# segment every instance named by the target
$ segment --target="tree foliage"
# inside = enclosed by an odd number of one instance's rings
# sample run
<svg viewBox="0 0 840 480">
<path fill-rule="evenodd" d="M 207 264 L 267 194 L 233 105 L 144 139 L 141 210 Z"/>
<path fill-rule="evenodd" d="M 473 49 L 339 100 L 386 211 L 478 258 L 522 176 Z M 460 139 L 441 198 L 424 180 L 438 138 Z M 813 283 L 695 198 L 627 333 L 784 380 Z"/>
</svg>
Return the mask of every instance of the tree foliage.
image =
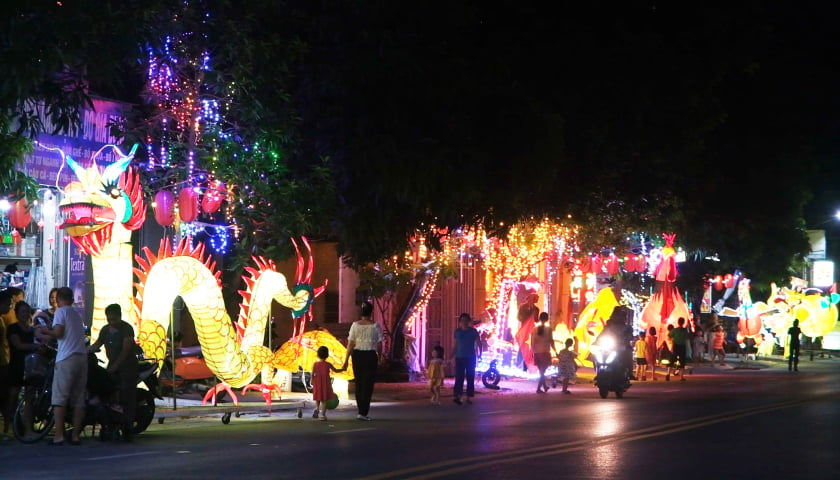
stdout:
<svg viewBox="0 0 840 480">
<path fill-rule="evenodd" d="M 3 67 L 3 79 L 0 83 L 0 187 L 22 191 L 33 197 L 35 182 L 13 170 L 32 147 L 31 141 L 38 133 L 72 133 L 79 126 L 81 109 L 92 105 L 89 96 L 91 90 L 106 94 L 117 91 L 122 85 L 123 73 L 134 57 L 139 32 L 159 2 L 94 0 L 83 2 L 15 2 L 4 5 L 0 19 L 0 63 Z"/>
<path fill-rule="evenodd" d="M 606 6 L 602 3 L 502 6 L 457 1 L 439 5 L 377 1 L 369 2 L 307 2 L 296 7 L 312 22 L 302 35 L 310 53 L 301 65 L 292 94 L 300 106 L 303 148 L 329 155 L 335 160 L 341 206 L 338 231 L 342 251 L 353 263 L 362 264 L 403 251 L 406 239 L 420 224 L 457 225 L 481 221 L 500 233 L 523 217 L 571 218 L 582 226 L 582 243 L 587 250 L 613 244 L 631 231 L 676 231 L 689 249 L 710 249 L 771 279 L 784 276 L 794 256 L 803 252 L 800 212 L 808 191 L 799 180 L 772 176 L 804 146 L 785 135 L 761 144 L 785 122 L 770 122 L 761 102 L 784 91 L 766 77 L 775 73 L 771 28 L 778 20 L 753 3 L 719 9 L 704 5 L 667 5 L 633 2 Z M 761 202 L 775 208 L 756 208 L 744 188 L 750 178 L 759 178 Z"/>
</svg>

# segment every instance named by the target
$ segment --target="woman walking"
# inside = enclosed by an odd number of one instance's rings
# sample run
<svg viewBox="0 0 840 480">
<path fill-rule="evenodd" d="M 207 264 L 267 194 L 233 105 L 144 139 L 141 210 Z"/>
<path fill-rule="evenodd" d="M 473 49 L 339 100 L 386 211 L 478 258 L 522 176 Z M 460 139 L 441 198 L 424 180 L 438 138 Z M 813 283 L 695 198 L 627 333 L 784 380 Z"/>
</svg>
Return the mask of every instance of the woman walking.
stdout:
<svg viewBox="0 0 840 480">
<path fill-rule="evenodd" d="M 546 393 L 549 389 L 545 376 L 545 372 L 551 364 L 552 357 L 550 352 L 557 354 L 552 332 L 549 325 L 549 317 L 547 312 L 542 312 L 539 316 L 537 327 L 532 333 L 531 342 L 531 347 L 533 352 L 534 360 L 540 375 L 536 393 Z"/>
<path fill-rule="evenodd" d="M 352 356 L 355 387 L 355 393 L 358 410 L 357 420 L 368 421 L 372 419 L 368 416 L 377 370 L 379 355 L 383 338 L 381 327 L 372 319 L 373 305 L 366 301 L 361 305 L 360 319 L 352 324 L 349 332 L 347 348 L 347 355 L 344 362 L 343 369 L 347 368 L 349 358 Z"/>
</svg>

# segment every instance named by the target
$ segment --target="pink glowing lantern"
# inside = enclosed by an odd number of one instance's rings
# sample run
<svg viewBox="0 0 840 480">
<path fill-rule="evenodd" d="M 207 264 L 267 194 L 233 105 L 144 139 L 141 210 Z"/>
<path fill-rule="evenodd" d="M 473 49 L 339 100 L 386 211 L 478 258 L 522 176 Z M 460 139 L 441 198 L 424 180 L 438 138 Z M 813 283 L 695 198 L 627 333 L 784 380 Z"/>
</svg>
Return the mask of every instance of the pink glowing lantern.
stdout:
<svg viewBox="0 0 840 480">
<path fill-rule="evenodd" d="M 208 189 L 203 198 L 201 203 L 201 207 L 204 212 L 212 214 L 219 210 L 222 202 L 223 198 L 220 192 L 214 189 Z"/>
<path fill-rule="evenodd" d="M 155 196 L 155 219 L 162 227 L 171 226 L 175 220 L 175 199 L 172 192 L 165 190 L 161 190 Z"/>
<path fill-rule="evenodd" d="M 192 222 L 197 218 L 199 211 L 199 202 L 198 195 L 194 188 L 184 188 L 179 193 L 178 197 L 179 215 L 182 221 L 187 223 Z"/>
</svg>

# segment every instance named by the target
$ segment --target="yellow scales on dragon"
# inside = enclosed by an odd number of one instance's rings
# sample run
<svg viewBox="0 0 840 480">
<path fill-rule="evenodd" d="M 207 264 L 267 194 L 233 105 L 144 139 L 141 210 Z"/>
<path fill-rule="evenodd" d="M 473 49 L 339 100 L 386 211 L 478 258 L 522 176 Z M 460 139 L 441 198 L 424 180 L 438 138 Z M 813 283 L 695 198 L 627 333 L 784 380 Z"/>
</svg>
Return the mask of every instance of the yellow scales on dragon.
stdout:
<svg viewBox="0 0 840 480">
<path fill-rule="evenodd" d="M 66 186 L 64 199 L 58 205 L 64 220 L 62 227 L 81 250 L 91 255 L 94 283 L 94 300 L 91 335 L 96 339 L 100 329 L 107 323 L 104 312 L 106 305 L 119 303 L 129 322 L 133 326 L 145 356 L 163 361 L 166 351 L 166 334 L 173 302 L 180 295 L 190 312 L 207 367 L 222 381 L 204 400 L 224 389 L 236 400 L 231 388 L 259 388 L 262 392 L 279 390 L 275 383 L 250 385 L 258 373 L 266 381 L 273 382 L 274 369 L 297 370 L 297 366 L 281 358 L 263 345 L 266 325 L 273 300 L 291 309 L 295 318 L 306 315 L 312 302 L 323 290 L 324 286 L 314 289 L 308 284 L 312 274 L 312 260 L 304 273 L 304 261 L 298 249 L 296 284 L 290 289 L 285 276 L 277 271 L 273 262 L 254 257 L 257 268 L 247 268 L 246 285 L 237 322 L 232 322 L 225 308 L 221 288 L 220 275 L 211 259 L 205 258 L 203 244 L 193 249 L 186 238 L 174 250 L 164 238 L 157 254 L 144 247 L 145 258 L 136 255 L 137 269 L 132 264 L 131 232 L 140 228 L 145 220 L 146 208 L 138 175 L 130 165 L 137 145 L 127 155 L 112 145 L 119 158 L 101 171 L 93 156 L 90 167 L 85 168 L 61 152 L 77 179 Z M 137 296 L 133 295 L 132 271 L 137 277 Z"/>
</svg>

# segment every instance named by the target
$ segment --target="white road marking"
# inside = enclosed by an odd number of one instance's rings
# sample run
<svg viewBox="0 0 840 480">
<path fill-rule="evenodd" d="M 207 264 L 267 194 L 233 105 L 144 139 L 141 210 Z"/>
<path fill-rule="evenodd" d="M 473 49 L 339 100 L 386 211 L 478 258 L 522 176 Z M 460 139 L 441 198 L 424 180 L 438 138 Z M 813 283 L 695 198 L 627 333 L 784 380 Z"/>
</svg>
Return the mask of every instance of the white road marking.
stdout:
<svg viewBox="0 0 840 480">
<path fill-rule="evenodd" d="M 139 452 L 127 454 L 116 455 L 97 457 L 83 458 L 80 460 L 87 461 L 94 461 L 114 459 L 131 457 L 157 454 L 160 452 L 154 451 L 150 451 L 146 452 Z"/>
<path fill-rule="evenodd" d="M 509 410 L 497 410 L 499 411 L 481 412 L 480 411 L 479 415 L 489 415 L 501 413 L 506 413 L 511 411 Z"/>
<path fill-rule="evenodd" d="M 334 434 L 349 433 L 365 431 L 375 430 L 375 428 L 359 428 L 357 429 L 345 430 L 326 432 L 323 433 L 327 434 Z"/>
</svg>

